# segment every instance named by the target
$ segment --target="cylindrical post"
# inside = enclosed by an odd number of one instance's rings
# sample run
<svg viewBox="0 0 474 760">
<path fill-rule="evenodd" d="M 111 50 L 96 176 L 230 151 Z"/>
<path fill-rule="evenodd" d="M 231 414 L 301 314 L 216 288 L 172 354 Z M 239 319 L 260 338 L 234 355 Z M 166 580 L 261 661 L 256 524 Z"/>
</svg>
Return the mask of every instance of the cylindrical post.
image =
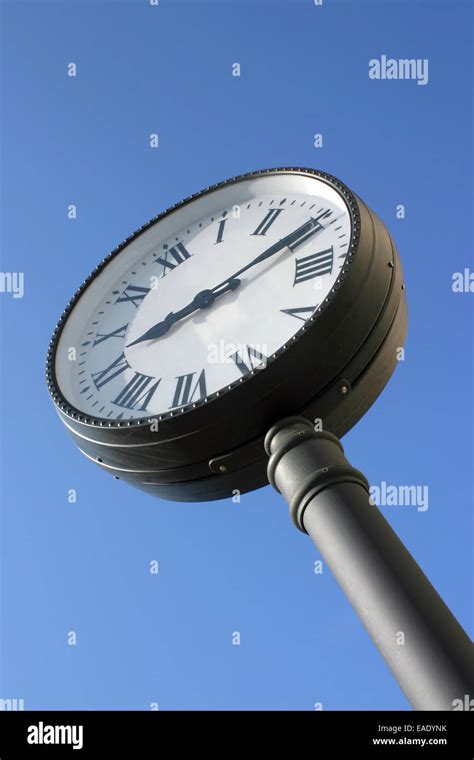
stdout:
<svg viewBox="0 0 474 760">
<path fill-rule="evenodd" d="M 309 534 L 387 663 L 412 706 L 418 710 L 454 710 L 474 696 L 474 662 L 472 642 L 378 509 L 369 499 L 368 484 L 364 476 L 348 463 L 339 439 L 327 432 L 315 432 L 310 422 L 303 418 L 287 418 L 276 425 L 266 434 L 265 447 L 270 459 L 268 467 L 269 480 L 289 504 L 291 515 L 298 528 Z"/>
</svg>

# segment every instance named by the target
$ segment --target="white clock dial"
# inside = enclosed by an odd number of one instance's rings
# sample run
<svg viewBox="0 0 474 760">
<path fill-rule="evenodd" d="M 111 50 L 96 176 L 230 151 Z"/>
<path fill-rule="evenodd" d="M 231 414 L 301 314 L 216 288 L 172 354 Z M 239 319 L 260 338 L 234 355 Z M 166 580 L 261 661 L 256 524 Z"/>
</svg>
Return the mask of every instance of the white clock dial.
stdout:
<svg viewBox="0 0 474 760">
<path fill-rule="evenodd" d="M 267 358 L 288 342 L 325 300 L 343 269 L 351 242 L 351 218 L 344 198 L 330 185 L 313 175 L 285 173 L 264 175 L 226 184 L 199 196 L 163 217 L 129 242 L 93 279 L 73 308 L 63 328 L 56 351 L 55 368 L 58 386 L 70 405 L 86 415 L 111 421 L 136 419 L 177 411 L 224 389 L 258 368 L 264 369 Z"/>
</svg>

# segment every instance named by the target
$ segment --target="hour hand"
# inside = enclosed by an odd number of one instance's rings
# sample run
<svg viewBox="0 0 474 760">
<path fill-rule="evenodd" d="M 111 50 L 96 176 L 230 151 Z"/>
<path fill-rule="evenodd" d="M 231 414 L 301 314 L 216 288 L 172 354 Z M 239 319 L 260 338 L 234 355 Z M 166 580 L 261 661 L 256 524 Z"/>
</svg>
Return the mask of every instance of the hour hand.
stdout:
<svg viewBox="0 0 474 760">
<path fill-rule="evenodd" d="M 163 336 L 170 328 L 179 317 L 171 311 L 163 320 L 156 324 L 138 338 L 127 345 L 127 348 L 141 342 L 156 339 Z"/>
<path fill-rule="evenodd" d="M 177 312 L 171 312 L 160 322 L 156 324 L 134 341 L 128 344 L 126 348 L 145 341 L 155 340 L 166 334 L 173 324 L 200 309 L 207 309 L 213 304 L 217 297 L 227 292 L 233 291 L 239 286 L 241 281 L 235 277 L 233 277 L 211 290 L 203 290 L 196 294 L 196 295 L 190 303 Z"/>
</svg>

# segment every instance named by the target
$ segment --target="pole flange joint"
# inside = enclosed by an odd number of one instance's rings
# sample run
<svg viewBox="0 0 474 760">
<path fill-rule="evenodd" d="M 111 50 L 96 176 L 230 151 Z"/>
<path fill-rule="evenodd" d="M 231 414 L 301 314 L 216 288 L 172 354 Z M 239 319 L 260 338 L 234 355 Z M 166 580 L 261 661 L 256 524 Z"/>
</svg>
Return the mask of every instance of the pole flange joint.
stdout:
<svg viewBox="0 0 474 760">
<path fill-rule="evenodd" d="M 319 463 L 323 463 L 327 453 L 321 456 L 321 444 L 327 444 L 333 453 L 336 446 L 336 462 L 327 452 L 328 465 L 318 467 L 303 477 L 291 494 L 286 494 L 289 507 L 290 515 L 297 528 L 306 533 L 303 521 L 304 512 L 308 503 L 323 490 L 342 483 L 357 483 L 369 493 L 369 484 L 364 475 L 350 464 L 345 457 L 342 445 L 337 437 L 328 431 L 316 431 L 308 419 L 301 417 L 290 417 L 280 421 L 269 430 L 265 438 L 265 449 L 269 457 L 267 472 L 269 482 L 279 493 L 277 471 L 284 458 L 297 447 L 314 447 L 315 442 L 320 450 Z"/>
<path fill-rule="evenodd" d="M 348 464 L 346 465 L 334 465 L 322 468 L 311 474 L 301 485 L 293 496 L 289 504 L 289 510 L 291 518 L 297 528 L 307 534 L 303 520 L 304 512 L 310 501 L 322 491 L 342 483 L 354 483 L 359 485 L 366 490 L 369 496 L 369 483 L 363 474 Z"/>
</svg>

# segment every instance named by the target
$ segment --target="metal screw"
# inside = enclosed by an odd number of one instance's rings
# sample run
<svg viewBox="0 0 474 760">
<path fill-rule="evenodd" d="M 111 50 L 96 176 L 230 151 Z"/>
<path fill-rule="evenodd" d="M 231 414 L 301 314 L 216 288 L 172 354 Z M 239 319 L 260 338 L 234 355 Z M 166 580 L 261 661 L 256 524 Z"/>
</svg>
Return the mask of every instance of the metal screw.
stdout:
<svg viewBox="0 0 474 760">
<path fill-rule="evenodd" d="M 225 472 L 228 470 L 228 466 L 224 464 L 220 464 L 222 465 L 219 465 L 219 471 L 224 473 Z"/>
</svg>

